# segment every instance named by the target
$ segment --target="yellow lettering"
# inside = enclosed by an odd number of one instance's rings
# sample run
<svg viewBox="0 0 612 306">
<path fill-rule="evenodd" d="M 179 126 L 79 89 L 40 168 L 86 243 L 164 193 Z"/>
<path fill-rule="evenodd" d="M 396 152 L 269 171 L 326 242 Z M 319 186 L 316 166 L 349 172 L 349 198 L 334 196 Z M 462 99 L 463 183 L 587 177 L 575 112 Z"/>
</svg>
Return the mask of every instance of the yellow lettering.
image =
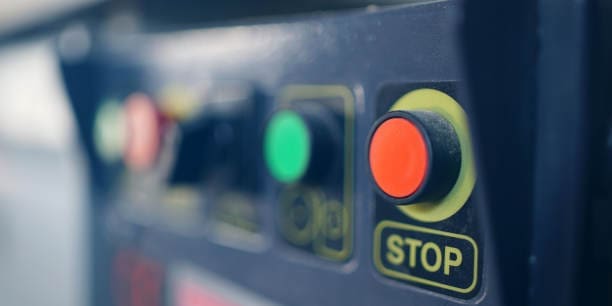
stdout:
<svg viewBox="0 0 612 306">
<path fill-rule="evenodd" d="M 413 268 L 416 266 L 417 248 L 421 246 L 423 241 L 411 238 L 405 238 L 405 242 L 409 247 L 409 267 Z"/>
<path fill-rule="evenodd" d="M 442 257 L 441 250 L 435 243 L 431 242 L 426 242 L 423 246 L 421 250 L 421 263 L 424 269 L 430 272 L 435 272 L 439 270 L 441 266 L 442 262 Z M 435 256 L 434 263 L 430 264 L 427 259 L 427 254 L 429 250 L 433 251 Z"/>
<path fill-rule="evenodd" d="M 462 252 L 458 249 L 453 247 L 447 246 L 445 246 L 444 257 L 444 274 L 449 276 L 450 272 L 450 267 L 457 267 L 461 265 L 463 260 L 462 256 Z M 454 256 L 454 258 L 450 257 Z"/>
<path fill-rule="evenodd" d="M 394 234 L 387 237 L 387 245 L 388 251 L 386 255 L 387 261 L 395 265 L 399 265 L 404 261 L 405 255 L 403 249 L 402 250 L 403 242 L 401 236 Z"/>
</svg>

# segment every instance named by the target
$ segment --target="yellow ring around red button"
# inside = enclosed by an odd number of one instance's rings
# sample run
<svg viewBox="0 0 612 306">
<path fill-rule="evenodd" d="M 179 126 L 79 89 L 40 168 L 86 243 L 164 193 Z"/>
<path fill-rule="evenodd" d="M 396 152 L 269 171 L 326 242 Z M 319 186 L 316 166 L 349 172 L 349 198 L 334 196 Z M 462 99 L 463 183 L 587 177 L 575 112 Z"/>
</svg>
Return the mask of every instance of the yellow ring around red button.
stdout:
<svg viewBox="0 0 612 306">
<path fill-rule="evenodd" d="M 455 185 L 444 198 L 437 201 L 417 203 L 410 205 L 400 206 L 399 208 L 402 212 L 411 217 L 422 222 L 437 222 L 448 218 L 460 210 L 470 197 L 476 181 L 476 173 L 473 160 L 472 147 L 466 114 L 460 105 L 451 97 L 441 91 L 425 88 L 412 91 L 403 96 L 393 104 L 390 111 L 432 111 L 442 116 L 450 122 L 455 129 L 459 140 L 461 151 L 461 167 L 457 181 Z"/>
</svg>

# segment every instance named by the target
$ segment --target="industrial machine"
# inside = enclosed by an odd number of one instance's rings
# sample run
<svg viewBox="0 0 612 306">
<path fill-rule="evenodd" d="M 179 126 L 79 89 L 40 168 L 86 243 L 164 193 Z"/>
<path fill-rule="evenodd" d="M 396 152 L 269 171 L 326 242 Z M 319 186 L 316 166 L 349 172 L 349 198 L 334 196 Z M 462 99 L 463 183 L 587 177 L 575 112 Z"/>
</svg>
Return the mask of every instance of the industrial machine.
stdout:
<svg viewBox="0 0 612 306">
<path fill-rule="evenodd" d="M 607 93 L 610 82 L 610 5 L 604 1 L 443 1 L 320 1 L 238 1 L 216 2 L 109 1 L 79 15 L 57 37 L 62 70 L 89 166 L 90 206 L 91 305 L 145 306 L 266 305 L 610 305 L 610 223 L 611 104 Z M 77 52 L 85 36 L 87 51 Z"/>
</svg>

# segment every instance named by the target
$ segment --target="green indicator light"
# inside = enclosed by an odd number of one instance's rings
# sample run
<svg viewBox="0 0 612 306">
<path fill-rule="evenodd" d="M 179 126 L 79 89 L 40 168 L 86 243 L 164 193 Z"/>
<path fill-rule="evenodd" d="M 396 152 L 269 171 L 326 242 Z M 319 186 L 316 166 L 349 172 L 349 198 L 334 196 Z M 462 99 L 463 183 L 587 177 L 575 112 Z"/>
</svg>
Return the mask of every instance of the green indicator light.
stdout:
<svg viewBox="0 0 612 306">
<path fill-rule="evenodd" d="M 125 139 L 124 123 L 123 112 L 121 106 L 117 100 L 107 100 L 99 108 L 96 115 L 94 125 L 94 140 L 95 146 L 102 159 L 109 163 L 116 162 L 121 158 L 123 151 Z"/>
<path fill-rule="evenodd" d="M 310 157 L 311 147 L 310 134 L 307 126 L 303 119 L 296 113 L 292 111 L 284 110 L 275 114 L 269 122 L 265 132 L 264 141 L 264 157 L 268 168 L 271 174 L 278 180 L 285 183 L 291 183 L 301 178 L 307 169 Z"/>
</svg>

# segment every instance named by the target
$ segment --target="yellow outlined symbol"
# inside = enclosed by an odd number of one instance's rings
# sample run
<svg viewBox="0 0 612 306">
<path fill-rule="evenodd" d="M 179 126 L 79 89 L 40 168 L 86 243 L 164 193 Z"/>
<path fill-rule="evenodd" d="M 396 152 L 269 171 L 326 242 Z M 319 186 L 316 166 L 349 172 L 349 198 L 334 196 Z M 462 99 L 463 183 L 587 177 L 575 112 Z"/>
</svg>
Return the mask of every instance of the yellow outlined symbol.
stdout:
<svg viewBox="0 0 612 306">
<path fill-rule="evenodd" d="M 345 231 L 344 228 L 348 226 L 348 222 L 346 222 L 345 217 L 346 210 L 340 202 L 336 200 L 328 201 L 325 207 L 326 212 L 323 214 L 324 222 L 322 229 L 324 235 L 329 239 L 333 240 L 337 240 L 342 238 Z"/>
<path fill-rule="evenodd" d="M 407 215 L 417 220 L 424 222 L 437 222 L 448 218 L 460 210 L 469 198 L 475 184 L 476 178 L 476 173 L 473 158 L 473 154 L 466 114 L 460 105 L 451 97 L 440 91 L 432 89 L 419 89 L 410 92 L 403 96 L 397 101 L 393 105 L 390 110 L 393 111 L 402 110 L 406 111 L 423 110 L 435 112 L 443 117 L 451 123 L 455 129 L 459 140 L 461 152 L 461 166 L 457 181 L 448 194 L 443 198 L 434 202 L 425 202 L 402 206 L 398 206 L 400 210 Z"/>
<path fill-rule="evenodd" d="M 314 234 L 315 227 L 317 206 L 320 201 L 319 196 L 315 192 L 294 188 L 284 190 L 280 197 L 280 229 L 286 239 L 295 244 L 302 246 L 311 243 L 314 238 Z"/>
</svg>

